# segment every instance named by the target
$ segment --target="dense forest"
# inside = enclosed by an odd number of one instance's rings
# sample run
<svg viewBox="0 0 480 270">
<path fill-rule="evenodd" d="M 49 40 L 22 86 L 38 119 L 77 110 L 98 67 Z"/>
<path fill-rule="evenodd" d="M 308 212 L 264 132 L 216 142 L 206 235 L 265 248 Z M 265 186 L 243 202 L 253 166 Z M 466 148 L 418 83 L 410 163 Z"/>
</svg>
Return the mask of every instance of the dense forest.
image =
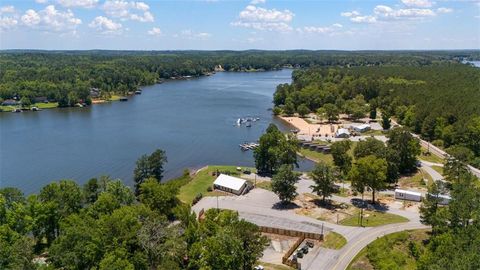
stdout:
<svg viewBox="0 0 480 270">
<path fill-rule="evenodd" d="M 275 113 L 293 114 L 297 112 L 301 115 L 313 112 L 326 119 L 333 121 L 338 119 L 339 114 L 344 113 L 354 120 L 370 115 L 371 119 L 377 117 L 377 110 L 381 111 L 383 118 L 388 124 L 391 118 L 438 146 L 446 148 L 449 152 L 460 159 L 467 161 L 480 168 L 480 69 L 459 63 L 435 63 L 430 65 L 422 66 L 395 65 L 385 66 L 352 67 L 348 68 L 337 67 L 313 68 L 294 71 L 292 84 L 279 85 L 274 96 Z"/>
<path fill-rule="evenodd" d="M 116 270 L 151 269 L 242 269 L 251 270 L 261 255 L 266 244 L 266 238 L 262 236 L 257 226 L 239 218 L 238 213 L 226 210 L 211 209 L 205 212 L 204 219 L 199 221 L 188 205 L 177 200 L 178 188 L 190 180 L 188 174 L 182 177 L 163 184 L 154 178 L 143 179 L 137 187 L 137 195 L 120 180 L 114 180 L 107 176 L 91 179 L 82 187 L 71 180 L 63 180 L 46 185 L 38 193 L 25 197 L 20 190 L 13 188 L 0 188 L 0 269 L 80 269 Z"/>
<path fill-rule="evenodd" d="M 458 61 L 462 59 L 480 59 L 480 51 L 361 51 L 356 52 L 334 51 L 308 51 L 304 50 L 290 51 L 145 51 L 31 51 L 13 50 L 0 52 L 0 101 L 15 98 L 25 104 L 33 104 L 36 97 L 43 97 L 51 101 L 57 101 L 60 107 L 72 106 L 78 102 L 90 103 L 91 99 L 91 88 L 99 89 L 104 97 L 114 93 L 123 95 L 136 90 L 143 85 L 150 85 L 172 77 L 193 76 L 200 76 L 214 71 L 216 66 L 221 65 L 225 71 L 249 71 L 278 69 L 284 67 L 341 66 L 379 66 L 392 65 L 423 66 L 442 61 Z"/>
</svg>

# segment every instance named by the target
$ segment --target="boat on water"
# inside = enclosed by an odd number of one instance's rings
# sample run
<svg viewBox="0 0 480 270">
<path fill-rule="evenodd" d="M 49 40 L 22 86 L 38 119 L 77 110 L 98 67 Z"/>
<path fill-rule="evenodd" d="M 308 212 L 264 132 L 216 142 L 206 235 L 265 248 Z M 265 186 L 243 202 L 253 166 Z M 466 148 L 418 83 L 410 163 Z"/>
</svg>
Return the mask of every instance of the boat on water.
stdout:
<svg viewBox="0 0 480 270">
<path fill-rule="evenodd" d="M 259 146 L 259 144 L 254 142 L 246 142 L 244 143 L 239 145 L 242 151 L 244 151 L 253 150 Z"/>
<path fill-rule="evenodd" d="M 120 101 L 124 102 L 129 100 L 128 99 L 127 97 L 120 97 L 119 100 Z"/>
<path fill-rule="evenodd" d="M 135 94 L 138 95 L 142 94 L 142 90 L 137 90 L 136 89 Z"/>
<path fill-rule="evenodd" d="M 254 122 L 258 121 L 261 119 L 257 117 L 246 117 L 244 118 L 238 118 L 236 122 L 237 126 L 241 126 L 242 124 L 246 124 L 247 127 L 251 127 L 251 123 Z"/>
<path fill-rule="evenodd" d="M 19 108 L 14 108 L 12 111 L 12 113 L 19 113 L 23 111 Z"/>
</svg>

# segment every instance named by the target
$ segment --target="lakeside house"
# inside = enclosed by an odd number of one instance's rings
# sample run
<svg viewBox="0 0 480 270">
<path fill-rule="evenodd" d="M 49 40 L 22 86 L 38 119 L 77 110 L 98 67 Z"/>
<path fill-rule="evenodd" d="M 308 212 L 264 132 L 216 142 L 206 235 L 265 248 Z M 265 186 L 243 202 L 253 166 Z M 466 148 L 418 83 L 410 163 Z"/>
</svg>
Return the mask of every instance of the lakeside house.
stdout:
<svg viewBox="0 0 480 270">
<path fill-rule="evenodd" d="M 10 99 L 6 99 L 8 100 L 4 100 L 1 105 L 4 106 L 14 106 L 18 105 L 18 102 L 16 100 Z"/>
<path fill-rule="evenodd" d="M 46 98 L 48 97 L 41 96 L 39 97 L 35 97 L 34 99 L 34 103 L 47 103 L 50 101 Z"/>
<path fill-rule="evenodd" d="M 93 98 L 98 98 L 100 97 L 101 91 L 97 88 L 90 88 L 90 97 Z"/>
<path fill-rule="evenodd" d="M 241 195 L 245 190 L 247 186 L 247 181 L 243 179 L 223 174 L 220 174 L 216 179 L 213 184 L 214 189 L 215 189 L 231 193 L 238 195 Z"/>
<path fill-rule="evenodd" d="M 342 128 L 340 128 L 336 131 L 335 136 L 337 138 L 348 138 L 350 137 L 350 133 L 348 129 Z"/>
</svg>

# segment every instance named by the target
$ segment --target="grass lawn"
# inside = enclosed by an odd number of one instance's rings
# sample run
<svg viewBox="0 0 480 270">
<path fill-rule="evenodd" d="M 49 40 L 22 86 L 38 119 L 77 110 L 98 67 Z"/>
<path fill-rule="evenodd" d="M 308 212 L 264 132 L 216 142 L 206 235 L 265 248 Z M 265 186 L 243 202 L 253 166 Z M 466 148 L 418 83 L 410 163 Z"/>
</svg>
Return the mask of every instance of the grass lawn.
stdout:
<svg viewBox="0 0 480 270">
<path fill-rule="evenodd" d="M 432 170 L 433 169 L 442 175 L 443 175 L 443 167 L 439 166 L 431 166 Z"/>
<path fill-rule="evenodd" d="M 357 255 L 352 261 L 346 270 L 359 270 L 384 269 L 380 266 L 395 265 L 395 269 L 410 270 L 416 269 L 416 261 L 412 253 L 410 246 L 415 246 L 419 249 L 423 249 L 422 241 L 428 238 L 428 230 L 412 230 L 410 231 L 404 231 L 390 234 L 383 237 L 379 238 L 371 243 L 360 252 Z"/>
<path fill-rule="evenodd" d="M 421 153 L 418 157 L 419 159 L 430 162 L 437 163 L 443 163 L 444 161 L 444 159 L 433 154 L 434 153 L 427 154 L 427 149 L 423 147 L 421 149 Z"/>
<path fill-rule="evenodd" d="M 313 151 L 302 147 L 299 149 L 299 153 L 303 156 L 313 160 L 316 162 L 318 162 L 322 161 L 328 164 L 333 165 L 333 158 L 331 154 L 326 154 L 319 152 Z"/>
<path fill-rule="evenodd" d="M 332 231 L 327 234 L 326 234 L 325 238 L 323 242 L 321 242 L 321 246 L 325 248 L 332 249 L 341 249 L 347 242 L 347 241 L 342 235 Z"/>
<path fill-rule="evenodd" d="M 259 188 L 265 189 L 271 191 L 272 191 L 272 189 L 271 182 L 269 181 L 264 181 L 262 182 L 257 182 L 257 183 L 256 187 Z"/>
<path fill-rule="evenodd" d="M 6 106 L 0 105 L 0 111 L 5 112 L 9 112 L 14 111 L 12 110 L 16 107 L 12 106 Z"/>
<path fill-rule="evenodd" d="M 396 223 L 408 222 L 407 218 L 394 214 L 375 211 L 364 211 L 363 225 L 366 227 L 373 227 Z M 355 214 L 351 216 L 340 221 L 339 224 L 347 226 L 360 226 L 359 221 L 359 216 L 360 210 L 358 209 Z"/>
<path fill-rule="evenodd" d="M 215 176 L 212 176 L 212 172 L 218 170 L 221 172 L 230 172 L 231 175 L 237 175 L 238 177 L 238 172 L 236 170 L 236 166 L 208 166 L 207 168 L 202 170 L 193 176 L 192 180 L 185 185 L 181 187 L 178 197 L 180 200 L 186 203 L 191 203 L 194 198 L 197 194 L 201 193 L 205 196 L 220 196 L 224 196 L 228 194 L 221 192 L 208 192 L 207 189 L 212 186 L 213 182 L 216 178 Z"/>
<path fill-rule="evenodd" d="M 111 97 L 107 100 L 110 101 L 118 101 L 119 100 L 121 96 L 117 95 L 111 95 Z"/>
<path fill-rule="evenodd" d="M 361 134 L 365 136 L 370 135 L 378 136 L 382 135 L 386 135 L 386 132 L 385 132 L 381 130 L 373 130 L 373 129 L 362 133 Z"/>
<path fill-rule="evenodd" d="M 423 181 L 424 177 L 426 179 L 428 184 L 432 183 L 433 180 L 430 175 L 421 169 L 419 169 L 415 174 L 403 177 L 399 179 L 398 183 L 401 188 L 426 188 L 427 184 Z"/>
<path fill-rule="evenodd" d="M 36 103 L 32 105 L 32 107 L 35 106 L 39 108 L 40 109 L 49 109 L 58 107 L 58 102 L 51 102 L 47 103 Z"/>
</svg>

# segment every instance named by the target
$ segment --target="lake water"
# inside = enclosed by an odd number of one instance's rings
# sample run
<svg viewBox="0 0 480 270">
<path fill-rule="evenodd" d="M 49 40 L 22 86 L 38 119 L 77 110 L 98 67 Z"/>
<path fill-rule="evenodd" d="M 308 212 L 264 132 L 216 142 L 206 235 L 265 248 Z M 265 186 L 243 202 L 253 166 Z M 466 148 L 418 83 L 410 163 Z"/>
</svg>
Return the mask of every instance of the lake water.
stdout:
<svg viewBox="0 0 480 270">
<path fill-rule="evenodd" d="M 279 71 L 252 73 L 219 73 L 213 76 L 181 81 L 171 81 L 156 85 L 145 87 L 142 95 L 131 97 L 128 102 L 115 102 L 84 108 L 52 109 L 39 112 L 7 113 L 0 113 L 0 187 L 11 186 L 17 187 L 27 193 L 36 192 L 43 186 L 52 181 L 62 179 L 76 179 L 81 185 L 90 178 L 106 174 L 122 180 L 132 186 L 133 171 L 136 161 L 141 155 L 152 152 L 158 148 L 165 149 L 168 159 L 165 174 L 165 180 L 180 175 L 185 168 L 199 168 L 208 164 L 248 166 L 254 165 L 251 151 L 242 152 L 237 145 L 246 141 L 256 141 L 272 121 L 283 130 L 288 128 L 280 120 L 273 118 L 268 108 L 272 107 L 272 96 L 277 84 L 291 82 L 291 70 L 286 69 Z M 247 116 L 259 117 L 260 121 L 253 123 L 251 128 L 235 126 L 236 119 Z M 301 170 L 310 170 L 314 163 L 304 159 L 301 163 Z"/>
</svg>

